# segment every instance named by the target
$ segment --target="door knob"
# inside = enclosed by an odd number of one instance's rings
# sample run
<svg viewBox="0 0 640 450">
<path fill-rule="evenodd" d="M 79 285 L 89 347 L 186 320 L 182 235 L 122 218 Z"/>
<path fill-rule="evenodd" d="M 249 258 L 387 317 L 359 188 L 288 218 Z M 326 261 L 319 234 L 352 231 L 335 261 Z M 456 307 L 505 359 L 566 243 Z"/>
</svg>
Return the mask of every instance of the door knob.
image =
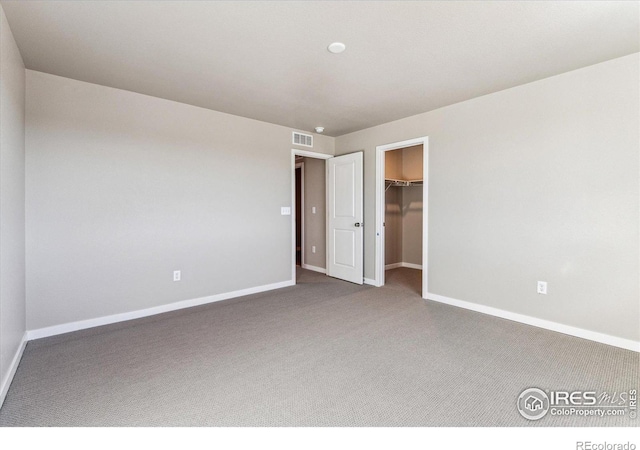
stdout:
<svg viewBox="0 0 640 450">
<path fill-rule="evenodd" d="M 355 223 L 355 227 L 358 227 L 363 226 L 363 223 Z"/>
</svg>

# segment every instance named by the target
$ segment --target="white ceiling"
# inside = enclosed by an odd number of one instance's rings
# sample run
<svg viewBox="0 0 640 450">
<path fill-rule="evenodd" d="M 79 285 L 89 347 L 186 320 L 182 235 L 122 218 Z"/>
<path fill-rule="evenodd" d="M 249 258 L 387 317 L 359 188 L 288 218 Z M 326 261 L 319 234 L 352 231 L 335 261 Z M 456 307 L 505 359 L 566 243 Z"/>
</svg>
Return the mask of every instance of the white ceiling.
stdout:
<svg viewBox="0 0 640 450">
<path fill-rule="evenodd" d="M 84 81 L 160 97 L 308 131 L 324 125 L 326 134 L 336 136 L 437 108 L 443 106 L 639 51 L 639 2 L 576 2 L 558 1 L 536 2 L 311 2 L 91 1 L 1 1 L 27 68 Z M 336 56 L 325 49 L 333 41 L 343 41 L 348 49 Z"/>
</svg>

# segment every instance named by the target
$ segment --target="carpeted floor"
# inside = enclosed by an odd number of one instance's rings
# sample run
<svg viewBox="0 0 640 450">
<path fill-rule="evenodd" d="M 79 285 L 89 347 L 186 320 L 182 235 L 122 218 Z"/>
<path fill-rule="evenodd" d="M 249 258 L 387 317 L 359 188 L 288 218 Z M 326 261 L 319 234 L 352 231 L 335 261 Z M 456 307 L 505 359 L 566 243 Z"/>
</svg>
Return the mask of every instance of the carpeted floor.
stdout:
<svg viewBox="0 0 640 450">
<path fill-rule="evenodd" d="M 297 286 L 171 313 L 29 342 L 0 414 L 1 426 L 637 426 L 639 421 L 625 417 L 559 417 L 549 415 L 533 423 L 520 416 L 516 408 L 517 397 L 524 388 L 594 390 L 612 393 L 638 388 L 639 354 L 624 350 L 421 299 L 419 270 L 399 269 L 387 272 L 387 284 L 384 288 L 362 287 L 301 270 Z"/>
</svg>

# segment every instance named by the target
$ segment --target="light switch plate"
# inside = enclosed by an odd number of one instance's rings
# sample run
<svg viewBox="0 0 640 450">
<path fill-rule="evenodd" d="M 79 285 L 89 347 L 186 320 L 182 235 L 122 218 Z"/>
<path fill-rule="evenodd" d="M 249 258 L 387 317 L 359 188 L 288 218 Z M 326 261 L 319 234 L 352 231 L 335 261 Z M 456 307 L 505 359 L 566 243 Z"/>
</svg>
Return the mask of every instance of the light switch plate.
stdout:
<svg viewBox="0 0 640 450">
<path fill-rule="evenodd" d="M 291 215 L 291 207 L 281 207 L 281 215 Z"/>
</svg>

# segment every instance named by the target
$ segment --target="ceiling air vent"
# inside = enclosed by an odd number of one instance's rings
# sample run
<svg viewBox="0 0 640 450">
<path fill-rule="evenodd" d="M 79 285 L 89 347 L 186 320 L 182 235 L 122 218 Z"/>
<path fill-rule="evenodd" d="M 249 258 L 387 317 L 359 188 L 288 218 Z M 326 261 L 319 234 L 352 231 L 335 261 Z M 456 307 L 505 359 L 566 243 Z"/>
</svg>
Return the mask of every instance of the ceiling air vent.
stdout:
<svg viewBox="0 0 640 450">
<path fill-rule="evenodd" d="M 292 140 L 293 144 L 303 146 L 309 147 L 313 147 L 313 136 L 297 132 L 293 132 L 293 138 Z"/>
</svg>

